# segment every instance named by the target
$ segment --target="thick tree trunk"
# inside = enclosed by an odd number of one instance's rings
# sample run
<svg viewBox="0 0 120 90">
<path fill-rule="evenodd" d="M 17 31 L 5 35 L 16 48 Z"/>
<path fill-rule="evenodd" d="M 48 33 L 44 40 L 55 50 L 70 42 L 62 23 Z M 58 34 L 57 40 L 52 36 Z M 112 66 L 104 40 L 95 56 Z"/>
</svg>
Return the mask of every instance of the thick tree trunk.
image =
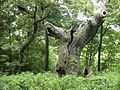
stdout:
<svg viewBox="0 0 120 90">
<path fill-rule="evenodd" d="M 88 43 L 89 43 L 90 40 L 93 39 L 93 38 L 95 35 L 98 29 L 101 25 L 103 22 L 102 18 L 100 16 L 98 19 L 98 16 L 94 16 L 96 17 L 89 21 L 88 22 L 84 27 L 83 29 L 77 30 L 76 35 L 75 37 L 74 35 L 74 39 L 72 43 L 69 48 L 70 53 L 68 53 L 67 43 L 62 44 L 62 46 L 60 46 L 59 52 L 60 50 L 59 57 L 57 65 L 57 72 L 61 75 L 66 74 L 70 74 L 78 76 L 79 75 L 80 61 L 80 54 L 84 46 Z M 96 22 L 94 23 L 91 22 Z M 99 19 L 100 18 L 102 19 Z"/>
<path fill-rule="evenodd" d="M 71 74 L 78 76 L 79 71 L 80 61 L 79 62 L 80 58 L 80 49 L 73 46 L 69 47 L 69 52 L 71 53 L 68 53 L 68 49 L 66 43 L 65 44 L 60 46 L 59 51 L 59 57 L 57 65 L 57 69 L 56 70 L 60 75 Z"/>
<path fill-rule="evenodd" d="M 95 35 L 98 30 L 98 29 L 103 23 L 103 19 L 106 15 L 106 11 L 104 10 L 100 10 L 99 12 L 95 14 L 96 15 L 92 17 L 87 20 L 86 24 L 82 27 L 77 28 L 75 34 L 74 32 L 74 37 L 72 42 L 69 47 L 69 49 L 67 46 L 69 42 L 71 35 L 70 37 L 70 32 L 67 32 L 67 31 L 57 27 L 52 24 L 47 22 L 46 24 L 45 22 L 45 27 L 48 31 L 49 36 L 51 36 L 61 40 L 62 41 L 62 45 L 59 48 L 59 58 L 57 64 L 56 70 L 60 76 L 62 75 L 71 74 L 77 76 L 79 75 L 80 61 L 80 55 L 83 48 L 83 47 L 93 39 Z"/>
</svg>

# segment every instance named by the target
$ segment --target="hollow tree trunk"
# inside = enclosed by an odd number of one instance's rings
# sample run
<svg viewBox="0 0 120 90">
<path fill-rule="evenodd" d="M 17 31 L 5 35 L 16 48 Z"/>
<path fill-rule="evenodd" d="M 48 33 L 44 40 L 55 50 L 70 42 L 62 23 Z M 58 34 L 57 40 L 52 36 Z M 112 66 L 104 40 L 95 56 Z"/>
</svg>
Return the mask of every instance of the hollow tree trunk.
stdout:
<svg viewBox="0 0 120 90">
<path fill-rule="evenodd" d="M 88 43 L 89 43 L 90 40 L 93 39 L 93 38 L 95 35 L 99 27 L 100 27 L 103 22 L 102 18 L 100 17 L 98 18 L 98 16 L 95 16 L 95 18 L 87 22 L 83 29 L 80 28 L 78 29 L 75 36 L 74 35 L 74 39 L 72 43 L 69 48 L 69 52 L 71 53 L 68 53 L 67 43 L 66 42 L 60 46 L 59 51 L 60 52 L 59 55 L 58 64 L 57 62 L 57 67 L 56 71 L 61 75 L 70 74 L 78 76 L 79 75 L 80 61 L 80 54 L 84 46 Z M 100 20 L 97 19 L 101 18 Z M 96 21 L 97 20 L 99 21 Z M 96 23 L 93 23 L 94 22 Z"/>
<path fill-rule="evenodd" d="M 72 42 L 69 47 L 68 49 L 67 46 L 69 42 L 71 35 L 70 37 L 70 32 L 67 32 L 67 31 L 55 26 L 52 24 L 48 22 L 45 23 L 45 28 L 47 29 L 48 33 L 48 35 L 58 39 L 61 39 L 59 40 L 63 42 L 62 43 L 60 47 L 59 48 L 59 56 L 56 68 L 56 70 L 60 76 L 62 75 L 71 74 L 77 76 L 79 75 L 80 61 L 80 56 L 81 52 L 85 45 L 91 41 L 94 37 L 96 33 L 97 32 L 99 27 L 103 24 L 103 19 L 106 15 L 106 11 L 105 10 L 101 10 L 92 17 L 87 20 L 86 24 L 82 27 L 77 28 L 75 34 L 74 32 L 74 37 Z"/>
</svg>

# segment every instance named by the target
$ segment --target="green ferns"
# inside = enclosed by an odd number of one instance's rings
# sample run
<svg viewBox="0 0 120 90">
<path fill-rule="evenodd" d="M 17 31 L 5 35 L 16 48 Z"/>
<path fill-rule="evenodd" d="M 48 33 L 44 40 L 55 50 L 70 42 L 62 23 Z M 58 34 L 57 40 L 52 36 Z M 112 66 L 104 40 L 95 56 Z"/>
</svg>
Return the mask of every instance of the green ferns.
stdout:
<svg viewBox="0 0 120 90">
<path fill-rule="evenodd" d="M 61 78 L 55 74 L 49 73 L 51 72 L 43 73 L 34 74 L 30 72 L 25 72 L 17 75 L 13 75 L 7 76 L 4 75 L 0 77 L 0 90 L 119 90 L 120 86 L 120 73 L 113 72 L 105 73 L 98 73 L 97 75 L 93 75 L 89 77 L 83 78 L 85 77 L 78 77 L 67 75 Z"/>
</svg>

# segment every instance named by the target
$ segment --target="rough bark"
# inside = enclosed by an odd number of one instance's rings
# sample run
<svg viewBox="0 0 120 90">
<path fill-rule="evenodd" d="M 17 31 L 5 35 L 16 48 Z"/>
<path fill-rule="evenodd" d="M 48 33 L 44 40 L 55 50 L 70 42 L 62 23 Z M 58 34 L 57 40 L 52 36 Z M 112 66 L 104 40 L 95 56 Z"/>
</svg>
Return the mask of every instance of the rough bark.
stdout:
<svg viewBox="0 0 120 90">
<path fill-rule="evenodd" d="M 56 70 L 60 76 L 62 75 L 71 74 L 77 76 L 79 75 L 80 61 L 80 54 L 84 46 L 88 43 L 93 39 L 95 35 L 98 30 L 98 29 L 103 23 L 103 19 L 106 15 L 106 11 L 105 10 L 101 10 L 92 17 L 88 19 L 86 23 L 83 27 L 79 27 L 74 34 L 74 36 L 73 41 L 69 47 L 69 52 L 68 54 L 68 50 L 67 46 L 70 39 L 70 35 L 69 33 L 71 32 L 67 32 L 63 29 L 57 27 L 52 24 L 47 22 L 45 25 L 45 27 L 48 31 L 49 36 L 56 37 L 54 38 L 61 39 L 59 40 L 63 42 L 62 43 L 59 48 L 59 56 L 57 64 Z"/>
<path fill-rule="evenodd" d="M 65 29 L 57 27 L 58 26 L 55 26 L 52 24 L 48 22 L 45 23 L 45 28 L 46 28 L 49 36 L 59 39 L 64 42 L 67 42 L 69 37 L 68 38 L 68 34 Z"/>
</svg>

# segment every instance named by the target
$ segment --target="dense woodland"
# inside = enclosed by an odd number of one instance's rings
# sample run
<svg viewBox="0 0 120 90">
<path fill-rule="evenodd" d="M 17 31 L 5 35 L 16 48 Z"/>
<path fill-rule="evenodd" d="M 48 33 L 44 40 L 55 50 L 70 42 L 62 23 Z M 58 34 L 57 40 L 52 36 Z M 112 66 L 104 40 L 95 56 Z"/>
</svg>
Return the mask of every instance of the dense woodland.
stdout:
<svg viewBox="0 0 120 90">
<path fill-rule="evenodd" d="M 120 90 L 120 0 L 0 0 L 0 90 Z"/>
</svg>

